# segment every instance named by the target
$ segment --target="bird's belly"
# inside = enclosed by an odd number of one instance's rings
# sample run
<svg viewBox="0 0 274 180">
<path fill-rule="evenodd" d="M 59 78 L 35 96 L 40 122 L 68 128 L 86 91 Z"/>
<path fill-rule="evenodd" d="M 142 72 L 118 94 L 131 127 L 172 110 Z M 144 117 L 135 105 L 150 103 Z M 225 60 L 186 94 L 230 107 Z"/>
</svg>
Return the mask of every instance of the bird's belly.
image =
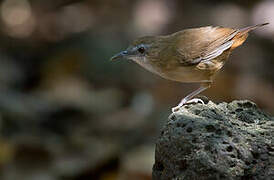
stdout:
<svg viewBox="0 0 274 180">
<path fill-rule="evenodd" d="M 203 71 L 198 69 L 194 66 L 190 66 L 188 67 L 179 67 L 175 69 L 162 72 L 162 74 L 161 76 L 167 79 L 180 82 L 206 82 L 211 81 L 212 74 L 208 71 Z"/>
<path fill-rule="evenodd" d="M 196 66 L 182 66 L 174 68 L 168 68 L 168 66 L 164 67 L 166 68 L 155 66 L 156 65 L 151 65 L 150 62 L 145 59 L 143 59 L 143 61 L 138 60 L 134 60 L 136 63 L 140 65 L 147 70 L 156 74 L 166 79 L 181 82 L 207 82 L 212 80 L 212 71 L 198 69 Z"/>
</svg>

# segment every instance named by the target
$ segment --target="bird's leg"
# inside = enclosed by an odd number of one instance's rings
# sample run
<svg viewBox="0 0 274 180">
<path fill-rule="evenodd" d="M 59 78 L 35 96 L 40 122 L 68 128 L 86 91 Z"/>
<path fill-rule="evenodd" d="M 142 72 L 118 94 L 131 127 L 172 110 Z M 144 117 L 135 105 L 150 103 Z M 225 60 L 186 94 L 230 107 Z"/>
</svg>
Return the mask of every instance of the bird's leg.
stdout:
<svg viewBox="0 0 274 180">
<path fill-rule="evenodd" d="M 198 102 L 202 102 L 204 104 L 202 100 L 197 98 L 192 99 L 193 97 L 197 95 L 203 91 L 207 89 L 211 86 L 211 82 L 205 82 L 207 83 L 202 83 L 200 87 L 201 88 L 199 88 L 191 93 L 181 100 L 181 101 L 177 106 L 172 108 L 172 111 L 173 113 L 179 110 L 179 108 L 180 108 L 187 103 Z"/>
</svg>

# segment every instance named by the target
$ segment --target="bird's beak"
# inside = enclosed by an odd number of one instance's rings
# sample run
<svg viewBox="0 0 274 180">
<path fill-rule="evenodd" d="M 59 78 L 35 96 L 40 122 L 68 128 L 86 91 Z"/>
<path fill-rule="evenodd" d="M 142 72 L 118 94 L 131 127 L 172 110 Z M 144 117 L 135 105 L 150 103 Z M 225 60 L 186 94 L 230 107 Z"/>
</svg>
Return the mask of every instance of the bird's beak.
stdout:
<svg viewBox="0 0 274 180">
<path fill-rule="evenodd" d="M 128 51 L 126 50 L 124 51 L 123 51 L 117 54 L 110 58 L 111 61 L 119 59 L 127 56 L 128 55 Z"/>
</svg>

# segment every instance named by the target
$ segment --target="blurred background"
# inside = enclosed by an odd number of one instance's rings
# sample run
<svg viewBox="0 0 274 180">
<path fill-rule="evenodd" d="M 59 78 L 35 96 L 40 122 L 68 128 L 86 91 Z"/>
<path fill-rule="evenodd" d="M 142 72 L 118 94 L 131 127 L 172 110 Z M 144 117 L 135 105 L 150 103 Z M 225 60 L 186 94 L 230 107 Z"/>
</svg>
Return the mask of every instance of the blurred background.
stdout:
<svg viewBox="0 0 274 180">
<path fill-rule="evenodd" d="M 248 99 L 253 101 L 270 114 L 274 113 L 274 0 L 199 0 L 195 1 L 189 0 L 75 0 L 2 0 L 0 4 L 0 180 L 85 180 L 94 179 L 107 180 L 126 179 L 147 180 L 151 179 L 152 166 L 154 162 L 154 144 L 162 126 L 170 113 L 171 108 L 179 103 L 181 99 L 199 86 L 194 84 L 182 84 L 165 80 L 145 70 L 132 62 L 125 60 L 110 62 L 109 58 L 114 54 L 126 48 L 131 41 L 140 36 L 166 34 L 192 27 L 215 25 L 238 28 L 259 23 L 269 22 L 269 25 L 252 32 L 244 45 L 236 49 L 210 89 L 202 93 L 215 102 L 230 101 L 236 99 Z"/>
</svg>

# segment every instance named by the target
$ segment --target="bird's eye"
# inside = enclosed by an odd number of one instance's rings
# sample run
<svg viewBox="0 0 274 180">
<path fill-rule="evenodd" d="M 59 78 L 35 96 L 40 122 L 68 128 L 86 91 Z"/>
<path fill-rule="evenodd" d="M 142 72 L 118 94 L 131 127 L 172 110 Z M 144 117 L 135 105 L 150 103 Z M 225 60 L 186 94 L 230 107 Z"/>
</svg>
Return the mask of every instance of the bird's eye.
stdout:
<svg viewBox="0 0 274 180">
<path fill-rule="evenodd" d="M 139 47 L 138 50 L 139 53 L 143 54 L 145 52 L 145 48 L 143 47 Z"/>
</svg>

